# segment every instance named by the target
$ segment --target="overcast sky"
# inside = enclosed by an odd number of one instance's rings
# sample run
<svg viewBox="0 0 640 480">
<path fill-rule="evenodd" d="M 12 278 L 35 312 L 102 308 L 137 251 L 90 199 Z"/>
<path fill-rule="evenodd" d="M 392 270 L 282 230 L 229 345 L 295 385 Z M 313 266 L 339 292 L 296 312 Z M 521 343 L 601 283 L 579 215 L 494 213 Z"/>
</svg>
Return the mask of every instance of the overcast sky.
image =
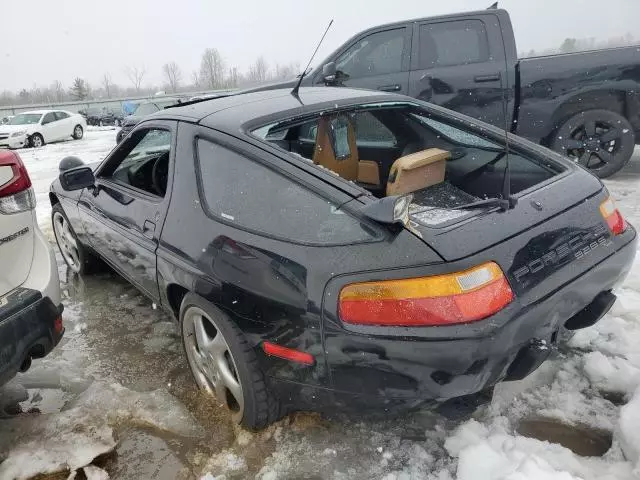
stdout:
<svg viewBox="0 0 640 480">
<path fill-rule="evenodd" d="M 174 60 L 181 66 L 184 79 L 190 79 L 192 71 L 198 68 L 202 51 L 208 47 L 218 48 L 229 66 L 238 66 L 243 72 L 257 56 L 264 55 L 270 65 L 295 61 L 306 64 L 328 21 L 333 18 L 335 22 L 316 58 L 315 64 L 352 35 L 365 28 L 392 21 L 485 8 L 494 0 L 229 0 L 181 0 L 172 2 L 164 0 L 109 0 L 105 1 L 35 0 L 0 0 L 0 90 L 47 85 L 58 79 L 68 88 L 77 75 L 98 86 L 103 73 L 109 72 L 114 81 L 123 85 L 129 83 L 123 69 L 128 65 L 144 65 L 147 71 L 144 84 L 160 85 L 162 81 L 161 65 Z M 557 47 L 565 37 L 605 39 L 630 33 L 640 42 L 640 0 L 502 0 L 500 6 L 510 11 L 519 51 Z"/>
</svg>

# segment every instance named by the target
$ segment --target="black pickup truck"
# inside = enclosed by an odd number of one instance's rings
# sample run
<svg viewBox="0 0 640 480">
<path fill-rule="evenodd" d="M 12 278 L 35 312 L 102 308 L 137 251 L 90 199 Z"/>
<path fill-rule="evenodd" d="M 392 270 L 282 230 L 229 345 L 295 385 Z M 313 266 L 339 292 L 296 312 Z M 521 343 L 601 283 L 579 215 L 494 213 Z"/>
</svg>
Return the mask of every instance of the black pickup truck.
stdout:
<svg viewBox="0 0 640 480">
<path fill-rule="evenodd" d="M 610 176 L 627 163 L 640 136 L 640 46 L 627 47 L 568 54 L 518 59 L 512 25 L 507 11 L 500 9 L 489 10 L 410 20 L 371 28 L 352 37 L 303 79 L 302 86 L 336 85 L 396 92 L 434 103 L 495 125 L 563 153 L 601 177 Z M 293 86 L 297 80 L 259 87 L 252 91 Z"/>
</svg>

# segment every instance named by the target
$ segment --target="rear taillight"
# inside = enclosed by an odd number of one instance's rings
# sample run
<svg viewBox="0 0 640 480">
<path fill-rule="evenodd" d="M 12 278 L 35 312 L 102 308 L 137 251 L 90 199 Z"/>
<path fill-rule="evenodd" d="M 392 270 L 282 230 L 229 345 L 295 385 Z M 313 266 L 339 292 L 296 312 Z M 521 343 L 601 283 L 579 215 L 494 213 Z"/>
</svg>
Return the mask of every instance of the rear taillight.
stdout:
<svg viewBox="0 0 640 480">
<path fill-rule="evenodd" d="M 600 206 L 600 212 L 607 223 L 609 228 L 614 235 L 622 234 L 627 229 L 627 224 L 619 210 L 617 208 L 613 199 L 607 198 Z"/>
<path fill-rule="evenodd" d="M 364 325 L 393 326 L 440 326 L 472 322 L 486 318 L 500 311 L 512 301 L 514 296 L 509 284 L 498 264 L 490 262 L 463 272 L 420 278 L 360 283 L 348 285 L 341 290 L 339 300 L 339 314 L 343 322 Z"/>
<path fill-rule="evenodd" d="M 4 173 L 0 178 L 5 178 L 4 171 L 10 171 L 11 177 L 0 185 L 0 213 L 7 214 L 12 214 L 35 208 L 35 196 L 31 188 L 31 181 L 24 165 L 18 154 L 10 151 L 0 151 L 0 173 Z"/>
</svg>

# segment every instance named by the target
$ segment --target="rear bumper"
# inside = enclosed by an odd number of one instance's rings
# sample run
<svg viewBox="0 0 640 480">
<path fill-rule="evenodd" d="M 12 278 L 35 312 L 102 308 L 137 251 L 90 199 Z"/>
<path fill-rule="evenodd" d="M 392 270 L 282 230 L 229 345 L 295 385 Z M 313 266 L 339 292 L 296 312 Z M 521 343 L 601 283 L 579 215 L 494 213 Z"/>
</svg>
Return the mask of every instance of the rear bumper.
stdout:
<svg viewBox="0 0 640 480">
<path fill-rule="evenodd" d="M 389 409 L 412 406 L 427 402 L 437 403 L 487 390 L 500 381 L 521 379 L 535 370 L 548 356 L 561 328 L 571 319 L 575 329 L 596 323 L 612 305 L 610 292 L 624 280 L 632 265 L 636 252 L 637 239 L 634 229 L 630 226 L 625 236 L 630 240 L 614 253 L 573 280 L 547 295 L 525 306 L 514 303 L 489 319 L 483 320 L 486 328 L 482 336 L 470 336 L 468 326 L 462 324 L 454 335 L 448 338 L 427 338 L 363 335 L 342 330 L 342 335 L 330 334 L 325 341 L 331 385 L 328 389 L 292 385 L 278 380 L 275 387 L 298 408 L 322 408 L 319 402 L 340 410 Z"/>
<path fill-rule="evenodd" d="M 18 288 L 1 299 L 0 308 L 0 384 L 4 384 L 18 372 L 23 365 L 28 365 L 31 358 L 41 358 L 49 354 L 52 349 L 58 344 L 64 333 L 61 318 L 63 306 L 54 304 L 50 298 L 43 297 L 39 291 L 23 288 Z"/>
</svg>

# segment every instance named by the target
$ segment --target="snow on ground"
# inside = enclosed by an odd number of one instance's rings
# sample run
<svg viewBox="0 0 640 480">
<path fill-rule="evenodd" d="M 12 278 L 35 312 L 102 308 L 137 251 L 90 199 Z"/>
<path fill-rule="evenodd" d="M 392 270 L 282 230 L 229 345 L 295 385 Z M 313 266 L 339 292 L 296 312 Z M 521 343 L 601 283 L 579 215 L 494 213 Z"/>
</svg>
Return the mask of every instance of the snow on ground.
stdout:
<svg viewBox="0 0 640 480">
<path fill-rule="evenodd" d="M 618 292 L 619 300 L 609 314 L 595 326 L 580 332 L 527 380 L 499 385 L 492 404 L 461 425 L 424 410 L 392 418 L 328 418 L 307 414 L 296 414 L 256 434 L 236 429 L 212 456 L 202 459 L 203 451 L 189 452 L 191 470 L 206 478 L 254 478 L 265 480 L 300 478 L 330 479 L 437 480 L 561 480 L 585 479 L 628 480 L 640 478 L 640 259 L 635 261 L 628 279 Z M 0 478 L 25 477 L 37 471 L 58 468 L 63 461 L 74 468 L 88 464 L 89 457 L 114 446 L 113 430 L 124 423 L 144 425 L 188 436 L 202 434 L 202 415 L 195 422 L 192 415 L 198 407 L 184 405 L 162 388 L 130 389 L 114 380 L 113 364 L 95 363 L 96 347 L 104 355 L 116 357 L 121 369 L 132 368 L 131 358 L 171 358 L 170 362 L 181 362 L 175 328 L 127 290 L 104 293 L 124 305 L 131 318 L 112 318 L 100 309 L 98 318 L 84 318 L 89 314 L 82 301 L 67 300 L 67 339 L 50 358 L 36 362 L 30 373 L 20 376 L 23 388 L 58 389 L 49 399 L 51 410 L 34 417 L 19 417 L 0 421 L 2 432 L 0 445 L 11 445 L 9 458 L 0 464 Z M 50 209 L 47 195 L 49 183 L 57 176 L 57 164 L 65 155 L 77 155 L 88 164 L 100 161 L 115 145 L 115 130 L 89 129 L 82 140 L 48 145 L 38 150 L 20 150 L 37 192 L 39 223 L 48 231 Z M 640 227 L 640 149 L 628 167 L 606 184 L 628 220 Z M 125 373 L 131 377 L 158 376 L 167 368 L 149 363 Z M 592 433 L 605 444 L 600 453 L 577 455 Z M 145 443 L 161 452 L 151 460 L 159 463 L 172 444 L 157 439 Z M 107 333 L 91 344 L 83 340 L 106 320 Z M 138 340 L 139 352 L 131 352 L 127 342 L 134 342 L 143 330 L 149 337 Z M 121 454 L 128 464 L 144 462 L 143 456 Z M 554 425 L 567 428 L 573 435 L 554 435 Z M 112 308 L 108 298 L 96 300 L 101 309 Z M 538 426 L 538 430 L 525 432 L 526 421 Z M 148 478 L 162 478 L 152 467 Z M 100 470 L 84 473 L 102 479 Z M 14 387 L 13 395 L 21 396 L 20 389 Z M 134 441 L 125 436 L 122 445 Z M 120 336 L 109 342 L 115 332 Z"/>
</svg>

